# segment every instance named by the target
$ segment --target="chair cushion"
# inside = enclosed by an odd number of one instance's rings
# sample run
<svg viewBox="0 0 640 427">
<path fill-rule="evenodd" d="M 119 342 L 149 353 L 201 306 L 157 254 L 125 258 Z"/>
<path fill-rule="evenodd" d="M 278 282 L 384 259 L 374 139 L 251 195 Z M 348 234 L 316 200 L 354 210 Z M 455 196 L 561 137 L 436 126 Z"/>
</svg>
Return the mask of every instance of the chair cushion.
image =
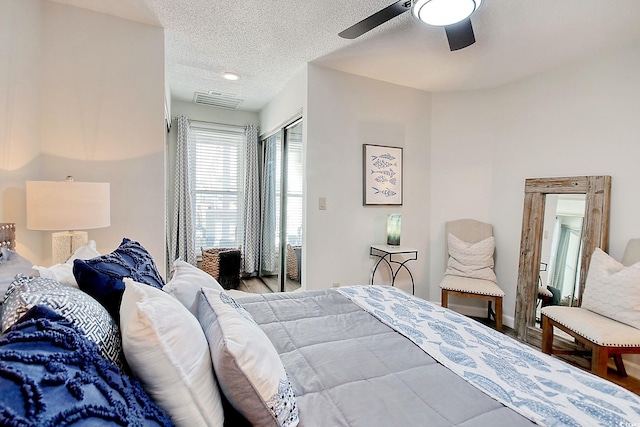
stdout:
<svg viewBox="0 0 640 427">
<path fill-rule="evenodd" d="M 640 329 L 640 263 L 627 267 L 612 258 L 601 249 L 596 248 L 591 258 L 581 305 L 582 308 Z"/>
<path fill-rule="evenodd" d="M 493 270 L 494 264 L 493 256 L 495 245 L 494 237 L 492 236 L 475 243 L 466 242 L 450 233 L 448 235 L 448 245 L 449 257 L 447 269 L 445 275 L 471 278 L 497 282 L 496 276 Z"/>
<path fill-rule="evenodd" d="M 475 279 L 449 275 L 444 277 L 440 285 L 441 288 L 446 290 L 493 296 L 504 297 L 505 293 L 495 282 L 487 280 Z"/>
<path fill-rule="evenodd" d="M 541 313 L 546 316 L 598 345 L 603 346 L 635 347 L 640 346 L 640 330 L 618 322 L 614 320 L 585 309 L 577 307 L 557 306 L 546 306 L 541 309 Z"/>
</svg>

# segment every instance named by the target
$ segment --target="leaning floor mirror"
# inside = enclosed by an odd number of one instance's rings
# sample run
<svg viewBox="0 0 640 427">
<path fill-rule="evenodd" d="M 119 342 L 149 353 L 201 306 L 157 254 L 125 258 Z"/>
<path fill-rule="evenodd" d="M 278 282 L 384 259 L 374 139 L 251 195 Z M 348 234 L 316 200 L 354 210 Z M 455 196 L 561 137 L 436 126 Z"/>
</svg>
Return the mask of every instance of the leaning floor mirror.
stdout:
<svg viewBox="0 0 640 427">
<path fill-rule="evenodd" d="M 540 306 L 553 304 L 560 305 L 579 306 L 584 288 L 591 255 L 597 247 L 607 251 L 609 223 L 611 176 L 576 176 L 578 177 L 534 178 L 525 180 L 524 203 L 515 317 L 515 328 L 518 339 L 541 347 L 541 330 L 539 320 Z"/>
</svg>

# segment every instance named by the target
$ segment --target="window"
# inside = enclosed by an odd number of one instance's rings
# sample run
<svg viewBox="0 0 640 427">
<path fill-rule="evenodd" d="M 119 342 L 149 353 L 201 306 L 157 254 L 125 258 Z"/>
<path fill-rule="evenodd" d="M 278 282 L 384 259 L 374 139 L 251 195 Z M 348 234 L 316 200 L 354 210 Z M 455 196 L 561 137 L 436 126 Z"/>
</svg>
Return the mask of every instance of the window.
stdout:
<svg viewBox="0 0 640 427">
<path fill-rule="evenodd" d="M 240 247 L 242 241 L 243 225 L 244 145 L 245 136 L 243 128 L 191 122 L 190 155 L 191 166 L 190 171 L 194 190 L 195 240 L 196 252 L 202 247 L 207 248 Z"/>
</svg>

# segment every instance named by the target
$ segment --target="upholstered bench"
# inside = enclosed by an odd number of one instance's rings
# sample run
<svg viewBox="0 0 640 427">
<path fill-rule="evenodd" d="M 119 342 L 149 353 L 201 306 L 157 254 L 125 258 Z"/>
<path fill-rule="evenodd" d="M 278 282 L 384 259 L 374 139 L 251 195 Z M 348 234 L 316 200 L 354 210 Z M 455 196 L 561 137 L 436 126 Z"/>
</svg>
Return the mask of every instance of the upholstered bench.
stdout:
<svg viewBox="0 0 640 427">
<path fill-rule="evenodd" d="M 541 309 L 543 334 L 542 339 L 542 352 L 549 354 L 576 354 L 577 351 L 553 349 L 553 328 L 556 327 L 570 335 L 591 351 L 592 358 L 591 365 L 591 372 L 606 379 L 608 358 L 613 356 L 620 375 L 627 376 L 622 360 L 621 353 L 640 353 L 640 329 L 625 324 L 583 308 L 560 306 L 547 306 Z"/>
<path fill-rule="evenodd" d="M 591 372 L 606 379 L 608 358 L 613 357 L 618 371 L 622 376 L 626 376 L 622 355 L 626 353 L 640 353 L 640 286 L 640 239 L 631 239 L 628 243 L 621 264 L 597 247 L 592 254 L 580 308 L 563 306 L 548 306 L 541 309 L 542 330 L 542 351 L 549 354 L 580 354 L 585 352 L 553 349 L 553 328 L 557 327 L 567 333 L 591 351 Z"/>
</svg>

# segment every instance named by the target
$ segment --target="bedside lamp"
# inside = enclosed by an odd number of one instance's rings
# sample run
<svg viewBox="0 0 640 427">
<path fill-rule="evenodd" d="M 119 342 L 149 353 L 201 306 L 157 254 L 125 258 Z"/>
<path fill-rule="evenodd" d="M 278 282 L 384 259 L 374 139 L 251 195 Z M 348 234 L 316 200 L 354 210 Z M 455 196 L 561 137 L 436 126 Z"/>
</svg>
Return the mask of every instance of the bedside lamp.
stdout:
<svg viewBox="0 0 640 427">
<path fill-rule="evenodd" d="M 100 228 L 110 226 L 110 183 L 76 182 L 69 176 L 66 181 L 61 182 L 53 181 L 26 181 L 27 228 L 33 230 L 60 231 L 52 234 L 52 252 L 54 264 L 64 263 L 73 254 L 75 250 L 88 243 L 88 233 L 84 231 L 73 231 L 79 230 Z"/>
</svg>

